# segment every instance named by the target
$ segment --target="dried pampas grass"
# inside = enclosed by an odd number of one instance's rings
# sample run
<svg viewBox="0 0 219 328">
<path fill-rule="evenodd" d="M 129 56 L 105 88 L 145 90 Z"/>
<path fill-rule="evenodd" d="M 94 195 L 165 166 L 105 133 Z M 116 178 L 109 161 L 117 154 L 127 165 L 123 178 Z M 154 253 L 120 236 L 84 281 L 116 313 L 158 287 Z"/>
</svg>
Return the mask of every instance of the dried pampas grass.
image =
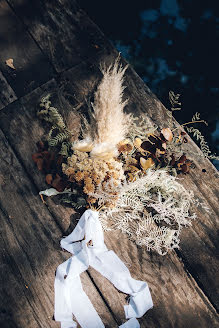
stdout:
<svg viewBox="0 0 219 328">
<path fill-rule="evenodd" d="M 89 140 L 88 145 L 92 145 L 91 157 L 95 157 L 113 157 L 118 155 L 117 146 L 119 142 L 125 139 L 130 123 L 130 116 L 124 113 L 124 108 L 129 100 L 123 100 L 124 83 L 124 74 L 128 66 L 124 67 L 119 63 L 119 56 L 113 65 L 108 66 L 107 68 L 105 64 L 100 67 L 103 77 L 95 93 L 92 105 L 93 110 L 90 114 L 91 118 L 89 129 L 86 122 L 86 128 L 85 139 Z M 83 143 L 82 149 L 85 145 L 87 143 L 83 140 L 73 144 L 73 149 L 80 149 L 80 143 Z"/>
</svg>

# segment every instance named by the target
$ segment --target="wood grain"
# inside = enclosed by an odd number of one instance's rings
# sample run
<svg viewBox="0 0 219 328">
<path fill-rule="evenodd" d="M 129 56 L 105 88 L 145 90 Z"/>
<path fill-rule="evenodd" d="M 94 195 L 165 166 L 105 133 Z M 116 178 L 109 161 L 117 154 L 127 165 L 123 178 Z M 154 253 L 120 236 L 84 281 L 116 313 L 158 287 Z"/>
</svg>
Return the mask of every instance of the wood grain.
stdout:
<svg viewBox="0 0 219 328">
<path fill-rule="evenodd" d="M 0 38 L 1 42 L 0 61 L 0 69 L 11 87 L 14 91 L 17 97 L 24 95 L 33 90 L 40 85 L 52 78 L 53 70 L 46 56 L 42 52 L 28 33 L 23 25 L 13 12 L 5 0 L 0 0 Z M 15 69 L 11 68 L 5 64 L 7 59 L 13 59 Z"/>
<path fill-rule="evenodd" d="M 12 327 L 23 328 L 27 327 L 36 328 L 54 328 L 60 325 L 53 320 L 54 296 L 54 280 L 56 267 L 70 257 L 68 253 L 61 251 L 59 244 L 60 239 L 63 233 L 46 207 L 42 203 L 35 187 L 28 178 L 24 169 L 17 159 L 6 138 L 0 129 L 0 145 L 1 149 L 0 168 L 0 213 L 1 221 L 0 232 L 1 236 L 0 241 L 1 272 L 0 277 L 0 327 Z M 90 279 L 87 273 L 83 273 L 81 278 L 85 291 L 98 311 L 106 325 L 109 328 L 116 324 L 105 304 Z"/>
<path fill-rule="evenodd" d="M 151 289 L 155 307 L 145 315 L 141 322 L 143 327 L 186 327 L 199 324 L 203 328 L 209 324 L 215 328 L 217 324 L 216 314 L 214 308 L 197 284 L 194 278 L 187 272 L 183 262 L 177 256 L 174 252 L 166 257 L 161 257 L 157 255 L 151 255 L 143 249 L 137 247 L 127 239 L 125 235 L 116 232 L 111 235 L 106 234 L 106 242 L 108 247 L 114 250 L 124 261 L 129 263 L 132 275 L 137 279 L 147 281 Z M 0 113 L 1 126 L 10 143 L 12 144 L 19 159 L 38 190 L 46 188 L 44 178 L 36 169 L 30 158 L 35 149 L 35 144 L 45 132 L 45 126 L 36 117 L 36 107 L 42 94 L 50 92 L 53 96 L 53 102 L 54 106 L 59 106 L 58 85 L 52 81 L 7 107 L 7 116 L 4 110 Z M 94 59 L 90 60 L 63 74 L 59 83 L 62 87 L 63 94 L 70 94 L 76 96 L 71 98 L 72 106 L 76 106 L 92 93 L 101 77 L 97 64 L 102 59 L 109 60 L 105 53 L 94 64 Z M 124 319 L 123 306 L 125 302 L 125 295 L 116 291 L 109 282 L 93 270 L 89 268 L 89 273 L 114 315 L 119 325 Z M 73 211 L 57 204 L 57 198 L 47 200 L 47 205 L 58 225 L 66 230 L 70 224 L 70 220 L 74 220 L 72 225 L 74 226 L 75 218 Z M 128 110 L 133 110 L 133 106 L 138 106 L 139 110 L 147 110 L 145 102 L 153 101 L 149 99 L 150 93 L 133 95 L 133 89 L 129 88 L 133 84 L 132 70 L 128 70 L 126 83 L 131 82 L 126 91 L 129 95 L 130 103 Z M 31 123 L 31 135 L 28 131 Z M 111 61 L 115 53 L 110 56 Z M 19 140 L 16 138 L 19 133 Z M 137 100 L 134 104 L 135 96 Z M 66 233 L 70 232 L 69 228 Z"/>
<path fill-rule="evenodd" d="M 1 109 L 10 103 L 16 100 L 17 98 L 14 92 L 11 87 L 7 82 L 5 78 L 1 72 L 0 70 L 0 109 Z"/>
<path fill-rule="evenodd" d="M 57 0 L 51 1 L 45 0 L 41 1 L 9 0 L 9 2 L 19 17 L 23 20 L 29 31 L 40 47 L 48 57 L 52 63 L 56 71 L 59 72 L 70 68 L 81 62 L 82 60 L 98 53 L 108 41 L 104 37 L 102 33 L 77 4 L 75 0 Z"/>
</svg>

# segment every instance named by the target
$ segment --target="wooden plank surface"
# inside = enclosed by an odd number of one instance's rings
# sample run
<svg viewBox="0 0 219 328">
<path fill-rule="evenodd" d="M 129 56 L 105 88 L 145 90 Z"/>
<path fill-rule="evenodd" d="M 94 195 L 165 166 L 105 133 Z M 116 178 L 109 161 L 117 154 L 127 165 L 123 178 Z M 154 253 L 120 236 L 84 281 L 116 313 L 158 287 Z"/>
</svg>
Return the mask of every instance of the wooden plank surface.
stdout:
<svg viewBox="0 0 219 328">
<path fill-rule="evenodd" d="M 0 70 L 0 109 L 1 109 L 10 103 L 16 100 L 17 98 L 14 92 L 11 87 L 7 82 L 5 78 L 1 72 Z"/>
<path fill-rule="evenodd" d="M 75 223 L 75 216 L 72 210 L 57 204 L 57 198 L 48 199 L 46 205 L 39 202 L 36 209 L 32 197 L 37 197 L 37 191 L 46 187 L 43 176 L 36 169 L 31 159 L 31 155 L 35 150 L 35 144 L 46 131 L 36 116 L 36 106 L 43 93 L 53 92 L 54 105 L 60 106 L 60 92 L 76 107 L 81 106 L 86 111 L 86 99 L 92 94 L 101 76 L 98 66 L 101 59 L 111 64 L 117 55 L 103 35 L 76 4 L 67 0 L 42 1 L 8 0 L 16 14 L 15 15 L 4 0 L 0 0 L 1 26 L 0 35 L 5 44 L 4 51 L 0 53 L 0 68 L 14 90 L 17 96 L 22 96 L 48 80 L 53 75 L 49 60 L 57 72 L 61 72 L 79 63 L 81 64 L 64 72 L 59 76 L 58 83 L 52 81 L 3 109 L 0 114 L 0 126 L 4 132 L 22 166 L 21 176 L 25 177 L 25 187 L 21 190 L 17 187 L 20 181 L 18 175 L 11 185 L 11 175 L 14 180 L 14 162 L 18 163 L 11 149 L 9 157 L 12 161 L 9 181 L 11 186 L 1 198 L 1 213 L 4 223 L 1 228 L 2 236 L 2 256 L 5 261 L 3 267 L 8 276 L 3 275 L 0 311 L 0 317 L 5 325 L 6 318 L 10 318 L 8 326 L 29 328 L 31 320 L 35 320 L 31 327 L 55 327 L 48 311 L 39 306 L 40 301 L 47 297 L 46 301 L 51 313 L 53 304 L 52 289 L 54 276 L 52 272 L 63 260 L 59 248 L 53 249 L 60 237 L 61 231 L 70 232 Z M 218 173 L 209 161 L 197 156 L 200 151 L 191 140 L 188 144 L 188 151 L 191 151 L 196 167 L 182 182 L 186 187 L 193 190 L 196 197 L 210 209 L 196 208 L 198 216 L 192 227 L 183 231 L 180 250 L 165 257 L 149 254 L 143 249 L 137 247 L 119 232 L 105 234 L 107 246 L 115 251 L 129 265 L 133 277 L 147 281 L 151 289 L 155 307 L 141 319 L 141 327 L 148 327 L 218 327 L 218 322 L 215 309 L 218 309 L 218 280 L 216 279 L 219 265 L 216 257 L 218 217 Z M 97 309 L 109 327 L 115 327 L 124 321 L 125 295 L 116 291 L 109 282 L 93 270 L 89 269 L 89 277 L 85 274 L 85 285 L 95 297 L 93 301 L 98 300 Z M 127 110 L 139 116 L 145 111 L 152 120 L 161 127 L 166 127 L 167 114 L 164 107 L 131 68 L 126 73 L 126 95 L 129 99 Z M 38 276 L 25 268 L 31 267 L 31 261 L 43 267 L 42 276 L 46 279 L 45 263 L 29 250 L 27 258 L 22 259 L 24 240 L 31 244 L 26 233 L 31 225 L 35 243 L 37 243 L 36 231 L 41 233 L 44 245 L 49 245 L 48 256 L 51 251 L 54 258 L 49 273 L 48 287 L 38 291 L 36 282 L 30 298 L 25 293 L 30 289 L 19 285 L 20 281 L 25 282 L 26 273 L 30 283 Z M 8 198 L 11 192 L 19 190 L 16 202 L 20 206 L 18 212 L 19 219 L 14 227 L 11 223 Z M 20 297 L 25 294 L 23 306 L 27 309 L 27 319 L 22 318 L 22 307 L 18 303 L 19 297 L 12 299 L 14 293 L 6 291 L 11 280 Z M 7 58 L 14 58 L 15 71 L 4 65 Z M 50 225 L 43 229 L 44 211 L 49 218 Z M 0 181 L 5 181 L 7 160 L 2 167 L 3 171 Z M 26 208 L 24 213 L 30 220 L 26 222 L 21 218 L 22 208 Z M 51 226 L 56 228 L 52 240 L 48 236 Z M 34 189 L 33 196 L 27 197 L 27 188 Z M 13 258 L 17 250 L 21 263 Z M 0 97 L 0 106 L 5 104 Z M 36 222 L 36 216 L 40 223 L 39 228 Z M 29 30 L 25 30 L 21 20 Z M 91 59 L 81 63 L 86 57 Z M 4 299 L 7 306 L 2 306 Z M 22 224 L 26 228 L 21 230 Z M 113 318 L 108 309 L 113 313 Z M 38 44 L 34 42 L 31 35 Z"/>
<path fill-rule="evenodd" d="M 13 90 L 17 97 L 24 95 L 33 90 L 40 85 L 52 78 L 54 72 L 49 61 L 26 30 L 24 26 L 14 13 L 5 0 L 0 0 L 0 38 L 1 42 L 0 57 L 0 69 Z M 6 65 L 6 60 L 13 59 L 14 69 Z"/>
<path fill-rule="evenodd" d="M 63 233 L 50 213 L 46 206 L 43 206 L 36 189 L 27 176 L 24 169 L 17 159 L 6 138 L 0 130 L 0 145 L 1 149 L 0 168 L 0 211 L 1 221 L 0 232 L 1 236 L 0 241 L 1 270 L 0 281 L 0 327 L 17 327 L 21 328 L 28 327 L 34 328 L 59 327 L 59 324 L 53 320 L 54 296 L 53 287 L 56 267 L 61 263 L 65 261 L 70 255 L 65 252 L 61 251 L 59 244 L 60 239 Z M 90 279 L 87 273 L 83 273 L 81 277 L 85 291 L 100 314 L 107 328 L 114 326 L 115 322 L 111 314 Z"/>
<path fill-rule="evenodd" d="M 107 246 L 115 251 L 123 260 L 131 265 L 130 270 L 134 277 L 140 280 L 146 280 L 151 288 L 153 298 L 155 305 L 154 309 L 148 312 L 141 321 L 142 327 L 185 327 L 198 325 L 205 328 L 208 324 L 212 327 L 217 327 L 217 319 L 215 309 L 209 301 L 190 273 L 188 273 L 183 263 L 174 252 L 166 257 L 161 257 L 157 255 L 151 256 L 146 250 L 138 248 L 123 235 L 118 232 L 105 235 Z M 29 95 L 20 99 L 17 103 L 10 104 L 7 108 L 7 116 L 5 110 L 1 111 L 0 116 L 1 127 L 8 139 L 15 149 L 17 157 L 21 160 L 26 170 L 38 189 L 42 189 L 46 187 L 43 176 L 39 174 L 30 158 L 35 146 L 35 142 L 38 141 L 45 131 L 41 122 L 36 117 L 36 107 L 42 95 L 48 92 L 53 92 L 53 97 L 54 105 L 59 105 L 57 93 L 58 91 L 57 86 L 53 81 L 43 86 Z M 60 82 L 64 87 L 63 93 L 75 95 L 75 99 L 72 100 L 73 105 L 83 102 L 86 97 L 92 93 L 101 77 L 101 75 L 97 65 L 100 57 L 94 66 L 94 59 L 88 61 L 69 71 L 64 73 Z M 110 307 L 118 323 L 122 323 L 124 319 L 123 306 L 125 303 L 125 296 L 114 289 L 111 284 L 93 270 L 89 268 L 89 274 L 99 289 L 105 301 Z M 140 110 L 147 110 L 147 104 L 151 100 L 149 99 L 150 92 L 144 93 L 138 88 L 138 95 L 133 89 L 134 77 L 131 68 L 127 73 L 126 85 L 128 83 L 127 92 L 130 99 L 129 110 L 133 110 L 137 105 Z M 54 198 L 47 200 L 48 208 L 55 218 L 58 224 L 66 230 L 69 225 L 72 211 L 56 204 L 57 200 Z M 103 59 L 110 61 L 115 57 L 115 53 L 108 57 L 103 53 Z M 28 132 L 31 124 L 31 134 Z M 20 108 L 18 112 L 17 107 Z"/>
<path fill-rule="evenodd" d="M 47 0 L 39 1 L 13 0 L 9 0 L 10 5 L 12 6 L 16 13 L 26 25 L 29 31 L 40 47 L 47 55 L 57 72 L 60 72 L 72 67 L 81 62 L 81 60 L 98 53 L 107 42 L 102 33 L 83 11 L 82 11 L 74 0 L 57 0 L 51 1 Z"/>
</svg>

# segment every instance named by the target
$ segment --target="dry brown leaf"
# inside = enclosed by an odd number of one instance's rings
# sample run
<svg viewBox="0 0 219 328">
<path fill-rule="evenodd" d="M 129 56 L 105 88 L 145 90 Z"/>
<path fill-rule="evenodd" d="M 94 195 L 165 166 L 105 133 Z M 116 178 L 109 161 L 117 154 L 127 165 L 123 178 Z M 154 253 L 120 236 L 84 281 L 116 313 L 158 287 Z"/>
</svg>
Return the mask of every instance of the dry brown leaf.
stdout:
<svg viewBox="0 0 219 328">
<path fill-rule="evenodd" d="M 16 69 L 13 64 L 13 60 L 14 59 L 11 58 L 7 59 L 5 63 L 6 63 L 6 65 L 15 70 Z"/>
<path fill-rule="evenodd" d="M 155 164 L 152 158 L 150 158 L 146 160 L 142 157 L 140 159 L 140 164 L 143 170 L 146 170 L 153 166 Z"/>
<path fill-rule="evenodd" d="M 170 128 L 163 128 L 161 131 L 161 132 L 166 140 L 168 141 L 172 141 L 173 137 L 172 130 L 171 132 Z"/>
</svg>

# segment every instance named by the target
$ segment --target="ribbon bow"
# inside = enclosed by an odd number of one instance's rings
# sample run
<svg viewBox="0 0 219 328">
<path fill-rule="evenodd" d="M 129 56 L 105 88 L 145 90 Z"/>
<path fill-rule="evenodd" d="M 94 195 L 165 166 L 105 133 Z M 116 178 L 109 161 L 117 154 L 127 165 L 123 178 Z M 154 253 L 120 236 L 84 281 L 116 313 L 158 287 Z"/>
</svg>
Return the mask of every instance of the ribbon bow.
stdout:
<svg viewBox="0 0 219 328">
<path fill-rule="evenodd" d="M 128 321 L 119 327 L 128 328 L 140 328 L 138 320 L 136 319 L 144 315 L 146 311 L 153 307 L 153 304 L 150 292 L 146 282 L 136 280 L 132 278 L 128 269 L 115 253 L 111 250 L 108 250 L 104 242 L 104 237 L 101 225 L 98 216 L 98 212 L 89 209 L 84 212 L 77 225 L 71 234 L 61 240 L 61 247 L 74 255 L 59 266 L 56 271 L 55 284 L 55 312 L 54 316 L 56 321 L 61 321 L 61 328 L 73 328 L 77 327 L 77 323 L 72 318 L 73 314 L 82 328 L 104 328 L 104 325 L 89 299 L 83 290 L 80 278 L 80 274 L 86 270 L 91 266 L 109 280 L 119 290 L 130 295 L 130 299 L 129 304 L 124 306 L 125 316 Z"/>
</svg>

